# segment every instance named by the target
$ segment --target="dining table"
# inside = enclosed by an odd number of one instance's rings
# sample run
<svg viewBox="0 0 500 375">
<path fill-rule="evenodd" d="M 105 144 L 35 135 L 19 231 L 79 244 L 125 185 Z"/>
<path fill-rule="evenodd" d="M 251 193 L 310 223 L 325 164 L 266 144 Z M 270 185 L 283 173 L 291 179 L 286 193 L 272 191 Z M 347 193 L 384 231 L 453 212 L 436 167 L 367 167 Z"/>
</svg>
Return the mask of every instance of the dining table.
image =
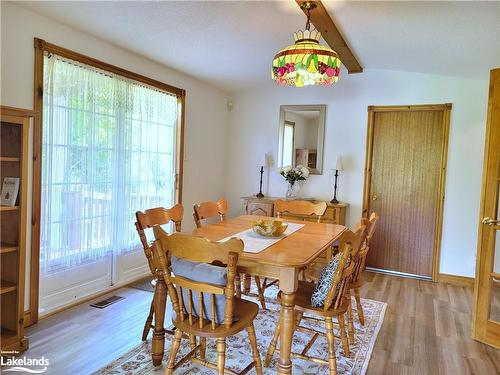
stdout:
<svg viewBox="0 0 500 375">
<path fill-rule="evenodd" d="M 298 285 L 300 271 L 313 263 L 316 259 L 329 250 L 347 228 L 341 225 L 314 222 L 310 221 L 283 220 L 287 222 L 304 224 L 299 229 L 275 242 L 268 247 L 258 252 L 243 252 L 238 261 L 238 272 L 244 274 L 255 275 L 279 280 L 279 288 L 281 292 L 279 322 L 281 326 L 279 358 L 277 372 L 279 374 L 292 374 L 291 354 L 292 340 L 295 322 L 294 313 L 294 307 L 295 295 Z M 252 215 L 243 215 L 233 218 L 229 218 L 217 223 L 209 224 L 193 230 L 193 234 L 202 236 L 213 241 L 220 241 L 252 228 L 252 223 L 258 220 L 269 220 L 269 217 Z M 163 357 L 165 335 L 164 322 L 167 294 L 167 289 L 161 270 L 157 274 L 157 282 L 155 290 L 155 316 L 154 331 L 152 343 L 152 357 L 154 365 L 160 365 Z"/>
</svg>

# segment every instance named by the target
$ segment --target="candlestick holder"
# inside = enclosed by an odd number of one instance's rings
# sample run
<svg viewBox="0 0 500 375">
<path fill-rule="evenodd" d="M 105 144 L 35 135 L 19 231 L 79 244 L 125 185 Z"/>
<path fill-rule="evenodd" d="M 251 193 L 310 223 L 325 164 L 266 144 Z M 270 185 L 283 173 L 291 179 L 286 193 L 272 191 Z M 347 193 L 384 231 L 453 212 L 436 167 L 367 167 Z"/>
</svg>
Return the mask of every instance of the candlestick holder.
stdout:
<svg viewBox="0 0 500 375">
<path fill-rule="evenodd" d="M 334 182 L 334 196 L 330 203 L 337 204 L 340 202 L 337 199 L 337 182 L 339 174 L 339 171 L 343 171 L 344 169 L 343 165 L 342 158 L 341 156 L 337 156 L 336 165 L 334 171 L 335 169 Z"/>
<path fill-rule="evenodd" d="M 262 192 L 262 188 L 263 176 L 264 168 L 262 165 L 260 168 L 260 180 L 259 193 L 255 195 L 257 196 L 255 197 L 262 198 L 264 197 L 264 194 Z"/>
</svg>

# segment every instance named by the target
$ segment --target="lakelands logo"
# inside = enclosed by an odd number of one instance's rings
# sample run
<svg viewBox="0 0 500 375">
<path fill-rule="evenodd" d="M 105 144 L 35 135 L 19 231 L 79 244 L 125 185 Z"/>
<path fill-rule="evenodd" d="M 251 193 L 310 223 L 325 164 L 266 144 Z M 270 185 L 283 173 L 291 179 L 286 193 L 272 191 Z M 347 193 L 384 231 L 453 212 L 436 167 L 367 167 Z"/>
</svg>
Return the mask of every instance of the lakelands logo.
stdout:
<svg viewBox="0 0 500 375">
<path fill-rule="evenodd" d="M 48 359 L 43 356 L 40 358 L 28 358 L 24 357 L 16 358 L 12 357 L 8 358 L 2 355 L 0 359 L 2 368 L 2 372 L 18 372 L 25 373 L 38 374 L 46 372 L 50 363 Z M 1 354 L 6 354 L 5 352 Z"/>
</svg>

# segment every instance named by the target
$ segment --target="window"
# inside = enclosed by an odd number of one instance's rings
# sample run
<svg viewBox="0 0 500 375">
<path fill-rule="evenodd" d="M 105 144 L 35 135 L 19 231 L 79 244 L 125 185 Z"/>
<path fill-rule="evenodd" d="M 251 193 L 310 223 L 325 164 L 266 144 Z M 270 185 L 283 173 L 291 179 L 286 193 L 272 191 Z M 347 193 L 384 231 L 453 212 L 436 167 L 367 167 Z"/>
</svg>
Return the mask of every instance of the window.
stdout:
<svg viewBox="0 0 500 375">
<path fill-rule="evenodd" d="M 158 206 L 171 207 L 175 202 L 176 150 L 178 111 L 178 98 L 174 95 L 112 73 L 54 54 L 44 56 L 43 97 L 40 266 L 42 274 L 78 265 L 107 256 L 133 250 L 140 244 L 134 225 L 136 211 Z"/>
<path fill-rule="evenodd" d="M 294 137 L 295 122 L 285 121 L 284 125 L 283 148 L 283 157 L 282 166 L 292 166 L 293 164 Z"/>
</svg>

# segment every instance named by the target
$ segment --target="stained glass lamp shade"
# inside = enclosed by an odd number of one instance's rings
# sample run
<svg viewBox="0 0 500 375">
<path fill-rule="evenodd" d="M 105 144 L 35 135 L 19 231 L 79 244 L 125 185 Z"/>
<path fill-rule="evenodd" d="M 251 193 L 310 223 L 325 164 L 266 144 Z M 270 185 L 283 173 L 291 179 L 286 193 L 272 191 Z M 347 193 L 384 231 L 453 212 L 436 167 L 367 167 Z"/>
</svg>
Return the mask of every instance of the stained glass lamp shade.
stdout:
<svg viewBox="0 0 500 375">
<path fill-rule="evenodd" d="M 301 87 L 308 85 L 330 85 L 338 81 L 341 63 L 336 52 L 329 48 L 319 44 L 321 34 L 316 30 L 309 31 L 308 29 L 294 33 L 295 40 L 295 44 L 285 48 L 278 52 L 275 56 L 272 63 L 272 77 L 275 82 L 281 85 L 287 85 Z"/>
</svg>

